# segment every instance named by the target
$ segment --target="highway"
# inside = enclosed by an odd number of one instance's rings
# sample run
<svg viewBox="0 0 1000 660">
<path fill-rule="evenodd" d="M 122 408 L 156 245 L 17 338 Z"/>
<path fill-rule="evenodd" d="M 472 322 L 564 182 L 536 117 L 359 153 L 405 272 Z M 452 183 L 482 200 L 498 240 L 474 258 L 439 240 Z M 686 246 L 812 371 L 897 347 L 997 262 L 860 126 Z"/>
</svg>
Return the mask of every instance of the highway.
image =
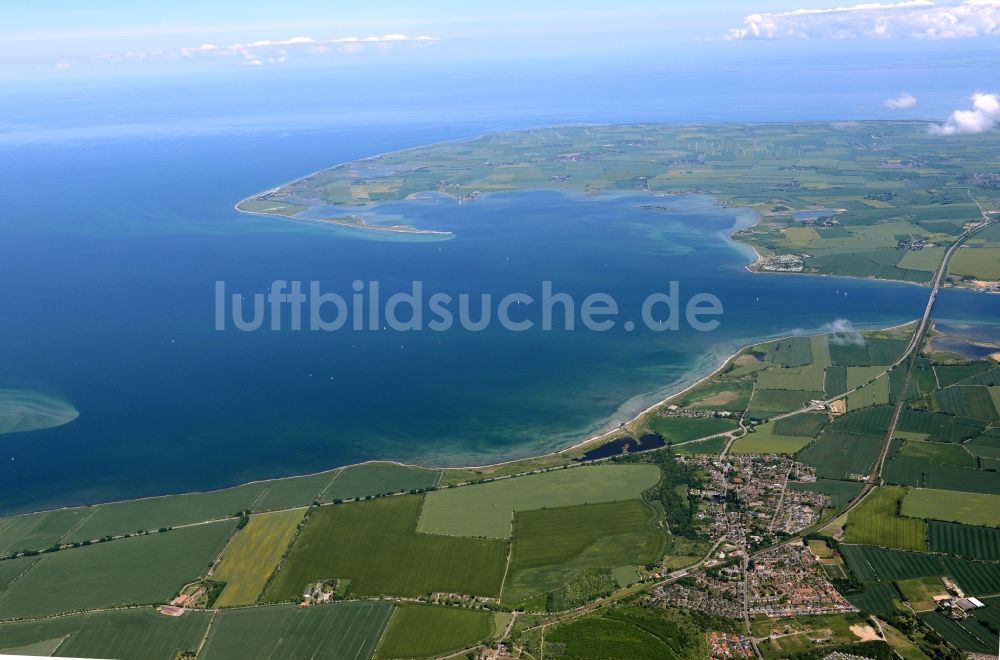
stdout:
<svg viewBox="0 0 1000 660">
<path fill-rule="evenodd" d="M 955 253 L 968 238 L 996 221 L 980 207 L 983 220 L 970 227 L 958 237 L 945 253 L 931 283 L 931 289 L 923 315 L 918 321 L 911 339 L 904 352 L 886 372 L 902 367 L 906 369 L 903 392 L 909 387 L 913 370 L 925 337 L 931 326 L 933 309 L 942 284 L 947 274 L 950 261 Z M 675 572 L 661 580 L 643 585 L 638 590 L 621 592 L 574 609 L 556 614 L 550 618 L 525 630 L 544 628 L 555 623 L 577 617 L 636 593 L 667 585 L 704 570 L 706 562 L 721 544 L 720 538 L 700 561 L 684 570 Z M 858 495 L 838 513 L 843 516 L 861 504 L 865 497 L 881 483 L 884 466 L 905 401 L 901 396 L 885 434 L 879 456 Z M 801 544 L 804 536 L 827 525 L 830 521 L 823 521 L 804 530 L 797 536 L 744 556 L 743 611 L 744 624 L 758 658 L 763 657 L 752 635 L 751 620 L 749 612 L 748 565 L 753 558 L 779 547 L 795 544 Z M 782 418 L 821 408 L 818 406 L 811 406 L 778 416 L 772 419 Z M 741 421 L 741 429 L 721 434 L 731 436 L 722 455 L 728 450 L 740 430 L 746 433 Z M 843 398 L 847 394 L 822 402 L 827 405 L 832 401 Z"/>
<path fill-rule="evenodd" d="M 980 207 L 983 220 L 970 227 L 958 237 L 945 253 L 932 281 L 931 290 L 923 315 L 918 322 L 911 340 L 903 354 L 888 371 L 901 367 L 905 362 L 906 374 L 903 389 L 904 393 L 910 385 L 913 368 L 919 355 L 923 340 L 931 326 L 933 309 L 951 259 L 955 253 L 968 238 L 996 221 Z M 883 440 L 883 444 L 878 458 L 858 495 L 838 513 L 842 516 L 856 508 L 874 488 L 881 484 L 883 470 L 897 425 L 905 403 L 904 399 L 900 398 L 896 405 L 893 415 Z M 757 552 L 751 556 L 756 556 L 774 548 L 801 542 L 804 535 L 817 530 L 828 523 L 823 522 L 806 529 L 798 536 Z M 784 416 L 802 412 L 797 411 Z"/>
<path fill-rule="evenodd" d="M 931 325 L 932 313 L 942 283 L 947 273 L 950 260 L 961 245 L 971 236 L 992 223 L 992 218 L 980 208 L 984 220 L 969 228 L 948 248 L 932 280 L 931 291 L 923 314 L 916 327 L 912 338 L 902 356 L 887 371 L 899 368 L 905 363 L 906 375 L 903 385 L 903 392 L 907 392 L 912 376 L 912 372 L 925 337 Z M 881 484 L 884 466 L 898 422 L 905 404 L 905 397 L 899 397 L 891 420 L 886 432 L 878 459 L 859 493 L 838 515 L 843 516 L 861 504 L 871 491 Z M 750 557 L 755 557 L 779 547 L 795 544 L 801 544 L 804 536 L 825 526 L 829 521 L 823 521 L 805 530 L 795 537 L 753 553 Z M 752 633 L 749 611 L 749 596 L 746 591 L 748 580 L 746 568 L 749 558 L 744 559 L 744 622 L 758 658 L 762 657 Z"/>
</svg>

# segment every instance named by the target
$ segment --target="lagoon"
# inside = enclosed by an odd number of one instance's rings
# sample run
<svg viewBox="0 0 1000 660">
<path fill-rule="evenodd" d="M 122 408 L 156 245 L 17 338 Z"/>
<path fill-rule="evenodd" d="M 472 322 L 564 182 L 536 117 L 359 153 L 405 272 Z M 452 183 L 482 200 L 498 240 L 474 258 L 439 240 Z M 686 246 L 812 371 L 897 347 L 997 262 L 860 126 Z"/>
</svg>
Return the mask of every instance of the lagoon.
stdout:
<svg viewBox="0 0 1000 660">
<path fill-rule="evenodd" d="M 227 136 L 19 148 L 18 168 L 8 168 L 0 254 L 4 312 L 0 322 L 0 388 L 32 389 L 68 402 L 81 416 L 66 426 L 0 437 L 0 508 L 3 512 L 219 487 L 254 479 L 312 472 L 372 458 L 390 458 L 430 465 L 476 464 L 536 454 L 573 443 L 619 421 L 711 370 L 742 344 L 789 333 L 814 331 L 839 318 L 861 327 L 890 325 L 920 316 L 928 290 L 909 284 L 746 272 L 751 254 L 725 237 L 754 219 L 746 210 L 717 207 L 708 196 L 670 199 L 670 213 L 642 208 L 650 199 L 641 195 L 570 195 L 542 190 L 487 195 L 468 205 L 437 197 L 381 205 L 380 217 L 455 232 L 448 241 L 372 240 L 361 231 L 236 213 L 231 205 L 249 194 L 317 168 L 373 152 L 366 132 L 340 132 L 255 138 Z M 537 291 L 543 280 L 578 300 L 599 291 L 617 300 L 623 319 L 637 319 L 643 299 L 677 281 L 685 295 L 703 291 L 721 299 L 725 311 L 714 332 L 626 330 L 509 332 L 492 325 L 483 331 L 413 332 L 216 331 L 214 308 L 215 281 L 224 281 L 232 292 L 265 292 L 274 280 L 322 281 L 324 288 L 349 295 L 353 281 L 378 281 L 384 296 L 409 289 L 415 279 L 431 292 L 503 295 L 512 291 Z M 944 291 L 938 316 L 957 320 L 996 319 L 1000 309 L 997 298 L 960 291 Z M 409 128 L 390 135 L 398 148 L 429 140 L 427 130 Z"/>
</svg>

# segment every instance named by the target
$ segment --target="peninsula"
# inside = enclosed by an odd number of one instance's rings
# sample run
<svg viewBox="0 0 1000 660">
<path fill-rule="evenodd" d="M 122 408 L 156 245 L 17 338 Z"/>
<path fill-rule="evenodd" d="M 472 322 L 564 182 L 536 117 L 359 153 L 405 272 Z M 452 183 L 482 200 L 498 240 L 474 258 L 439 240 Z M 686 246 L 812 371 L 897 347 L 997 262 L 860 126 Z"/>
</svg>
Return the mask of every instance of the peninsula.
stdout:
<svg viewBox="0 0 1000 660">
<path fill-rule="evenodd" d="M 621 191 L 646 192 L 655 197 L 697 192 L 714 196 L 719 204 L 751 207 L 759 214 L 759 223 L 732 236 L 756 250 L 755 270 L 889 279 L 928 285 L 946 250 L 971 224 L 1000 213 L 995 155 L 1000 149 L 998 134 L 935 136 L 923 122 L 843 122 L 835 123 L 688 126 L 670 125 L 574 126 L 499 133 L 399 151 L 341 164 L 245 199 L 236 206 L 241 211 L 298 219 L 319 220 L 379 231 L 434 234 L 450 233 L 377 222 L 379 202 L 400 201 L 427 193 L 446 195 L 459 203 L 471 203 L 485 193 L 531 189 L 573 190 L 593 194 Z M 944 285 L 1000 292 L 1000 232 L 992 228 L 956 254 Z"/>
<path fill-rule="evenodd" d="M 244 210 L 294 217 L 316 206 L 359 209 L 429 191 L 474 203 L 478 194 L 523 188 L 567 187 L 595 194 L 623 189 L 671 196 L 696 191 L 757 210 L 761 221 L 735 236 L 759 252 L 755 270 L 899 279 L 929 286 L 924 315 L 908 324 L 863 333 L 843 324 L 819 335 L 794 334 L 744 347 L 708 377 L 648 409 L 620 428 L 557 453 L 489 466 L 443 469 L 374 462 L 218 490 L 74 507 L 0 518 L 0 651 L 83 656 L 181 658 L 272 657 L 560 657 L 958 658 L 992 652 L 1000 605 L 1000 368 L 996 360 L 935 350 L 932 323 L 937 294 L 944 285 L 996 290 L 998 193 L 985 172 L 995 170 L 996 134 L 933 143 L 920 123 L 828 125 L 574 127 L 495 135 L 390 154 L 334 168 L 243 201 Z"/>
</svg>

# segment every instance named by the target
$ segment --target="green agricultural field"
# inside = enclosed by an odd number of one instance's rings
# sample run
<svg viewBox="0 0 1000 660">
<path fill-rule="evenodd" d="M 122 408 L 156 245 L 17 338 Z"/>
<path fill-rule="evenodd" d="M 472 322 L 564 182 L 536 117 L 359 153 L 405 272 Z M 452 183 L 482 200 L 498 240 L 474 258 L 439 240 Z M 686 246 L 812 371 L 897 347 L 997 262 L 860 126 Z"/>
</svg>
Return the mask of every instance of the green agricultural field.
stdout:
<svg viewBox="0 0 1000 660">
<path fill-rule="evenodd" d="M 945 414 L 904 408 L 897 427 L 898 431 L 926 433 L 928 441 L 945 442 L 961 442 L 979 435 L 983 430 L 985 426 L 982 421 Z"/>
<path fill-rule="evenodd" d="M 828 427 L 827 431 L 852 434 L 884 437 L 887 432 L 894 410 L 891 406 L 878 406 L 850 412 L 835 419 Z"/>
<path fill-rule="evenodd" d="M 753 383 L 749 381 L 710 381 L 700 385 L 689 391 L 673 402 L 678 405 L 694 409 L 744 411 L 749 404 Z"/>
<path fill-rule="evenodd" d="M 657 417 L 651 419 L 649 425 L 653 431 L 663 436 L 667 441 L 676 443 L 698 439 L 730 431 L 738 427 L 738 422 L 730 418 L 700 417 Z"/>
<path fill-rule="evenodd" d="M 434 657 L 473 646 L 494 637 L 494 614 L 490 611 L 429 605 L 403 604 L 395 612 L 376 651 L 376 658 L 419 658 Z"/>
<path fill-rule="evenodd" d="M 996 631 L 1000 629 L 1000 600 L 996 597 L 985 597 L 981 599 L 987 607 L 978 609 L 972 612 L 971 618 L 975 620 L 979 626 L 985 627 L 990 631 L 994 631 L 992 637 L 996 637 Z M 978 626 L 975 630 L 979 630 Z"/>
<path fill-rule="evenodd" d="M 892 581 L 873 581 L 863 583 L 862 591 L 849 593 L 845 597 L 855 607 L 864 611 L 877 614 L 888 615 L 896 613 L 902 598 Z"/>
<path fill-rule="evenodd" d="M 787 420 L 781 420 L 777 422 L 769 422 L 754 427 L 754 432 L 736 440 L 731 448 L 732 452 L 739 454 L 744 453 L 784 453 L 793 454 L 809 444 L 812 440 L 811 436 L 793 435 L 781 435 L 776 432 L 777 426 Z M 801 417 L 809 415 L 799 415 L 788 419 L 788 421 Z"/>
<path fill-rule="evenodd" d="M 963 247 L 957 251 L 949 265 L 949 272 L 956 275 L 973 277 L 980 280 L 993 281 L 1000 280 L 1000 247 L 981 248 Z"/>
<path fill-rule="evenodd" d="M 750 347 L 734 357 L 720 375 L 709 381 L 695 386 L 695 391 L 710 383 L 715 384 L 725 384 L 736 385 L 741 383 L 750 384 L 750 380 L 741 380 L 766 369 L 779 366 L 765 360 L 765 352 L 754 347 Z"/>
<path fill-rule="evenodd" d="M 994 366 L 991 369 L 984 371 L 965 380 L 962 384 L 973 385 L 1000 386 L 1000 367 Z"/>
<path fill-rule="evenodd" d="M 550 654 L 561 651 L 570 657 L 584 659 L 599 659 L 616 657 L 635 658 L 675 657 L 670 648 L 655 634 L 626 622 L 603 617 L 599 615 L 593 615 L 585 618 L 574 620 L 557 627 L 548 634 L 545 644 Z"/>
<path fill-rule="evenodd" d="M 249 660 L 272 660 L 276 658 L 308 658 L 316 660 L 359 660 L 371 658 L 395 607 L 385 602 L 344 602 L 301 608 L 291 605 L 233 609 L 221 611 L 216 618 L 204 647 L 198 657 L 205 660 L 227 660 L 234 658 Z"/>
<path fill-rule="evenodd" d="M 632 500 L 521 512 L 515 515 L 514 536 L 509 574 L 503 595 L 504 602 L 516 604 L 533 595 L 562 590 L 580 575 L 581 569 L 602 568 L 610 569 L 626 564 L 642 564 L 659 559 L 663 554 L 665 539 L 663 534 L 652 530 L 648 524 L 654 513 L 642 500 Z"/>
<path fill-rule="evenodd" d="M 936 552 L 958 555 L 975 559 L 996 561 L 1000 560 L 1000 529 L 995 528 L 960 524 L 931 520 L 928 525 L 929 550 Z"/>
<path fill-rule="evenodd" d="M 903 500 L 902 513 L 906 516 L 947 521 L 975 525 L 1000 526 L 1000 495 L 939 490 L 922 488 L 911 490 Z"/>
<path fill-rule="evenodd" d="M 750 415 L 758 419 L 767 418 L 782 413 L 797 410 L 807 405 L 810 400 L 817 399 L 821 400 L 825 398 L 824 393 L 819 391 L 800 391 L 755 389 L 749 408 Z"/>
<path fill-rule="evenodd" d="M 851 511 L 848 516 L 844 543 L 875 545 L 919 551 L 926 550 L 927 525 L 923 519 L 901 517 L 899 513 L 900 503 L 907 493 L 907 489 L 894 486 L 884 486 L 871 492 L 858 507 Z"/>
<path fill-rule="evenodd" d="M 661 535 L 651 532 L 648 523 L 653 514 L 647 505 L 640 500 L 623 501 L 519 512 L 516 517 L 516 527 L 511 566 L 515 570 L 565 564 L 578 558 L 584 553 L 601 565 L 637 564 L 647 561 L 651 549 L 654 553 L 663 540 Z M 643 537 L 636 547 L 628 551 L 636 553 L 630 557 L 623 557 L 619 554 L 623 548 L 617 542 L 594 545 L 610 536 L 635 535 Z"/>
<path fill-rule="evenodd" d="M 847 389 L 855 389 L 873 380 L 885 371 L 885 368 L 881 366 L 870 366 L 866 367 L 847 367 L 846 371 Z"/>
<path fill-rule="evenodd" d="M 1000 430 L 996 429 L 991 429 L 967 442 L 965 446 L 973 453 L 979 456 L 986 458 L 1000 459 Z"/>
<path fill-rule="evenodd" d="M 895 368 L 889 372 L 890 403 L 895 405 L 904 400 L 913 398 L 934 391 L 937 387 L 937 382 L 935 381 L 931 364 L 926 358 L 918 357 L 911 373 L 911 377 L 908 382 L 906 368 Z"/>
<path fill-rule="evenodd" d="M 883 376 L 875 381 L 848 395 L 847 398 L 847 404 L 848 410 L 856 410 L 869 407 L 885 405 L 889 403 L 889 376 Z"/>
<path fill-rule="evenodd" d="M 935 396 L 938 405 L 941 411 L 950 415 L 988 421 L 996 419 L 998 414 L 988 387 L 978 385 L 973 386 L 954 386 L 938 391 Z"/>
<path fill-rule="evenodd" d="M 920 619 L 942 637 L 961 651 L 983 654 L 992 653 L 996 644 L 995 635 L 990 631 L 978 625 L 974 619 L 967 619 L 961 622 L 955 621 L 939 612 L 926 612 L 919 615 Z"/>
<path fill-rule="evenodd" d="M 917 443 L 927 441 L 928 435 L 929 434 L 913 432 L 907 432 L 896 430 L 893 435 L 895 440 L 905 441 Z M 942 446 L 944 443 L 935 443 Z"/>
<path fill-rule="evenodd" d="M 907 270 L 916 270 L 934 273 L 943 259 L 945 248 L 937 247 L 930 247 L 919 250 L 908 250 L 903 253 L 903 256 L 897 264 L 899 268 Z"/>
<path fill-rule="evenodd" d="M 37 556 L 31 556 L 29 557 L 22 557 L 0 561 L 0 592 L 7 588 L 7 586 L 37 562 L 41 558 Z"/>
<path fill-rule="evenodd" d="M 281 557 L 288 547 L 300 521 L 305 512 L 302 508 L 263 514 L 253 515 L 246 526 L 237 533 L 224 550 L 222 560 L 212 576 L 213 580 L 225 582 L 226 586 L 214 604 L 218 607 L 255 604 L 267 581 L 276 568 Z"/>
<path fill-rule="evenodd" d="M 759 434 L 753 434 L 735 441 L 731 449 L 732 453 L 739 454 L 748 454 L 771 453 L 794 454 L 810 443 L 809 439 L 800 437 L 788 437 Z"/>
<path fill-rule="evenodd" d="M 0 518 L 0 556 L 25 550 L 40 550 L 48 548 L 58 541 L 91 510 L 87 507 L 78 507 L 31 514 Z"/>
<path fill-rule="evenodd" d="M 545 657 L 564 657 L 596 660 L 610 658 L 659 658 L 699 659 L 709 657 L 705 633 L 711 630 L 733 633 L 737 630 L 732 620 L 713 617 L 702 613 L 683 610 L 641 607 L 634 605 L 621 605 L 611 608 L 606 608 L 545 629 Z"/>
<path fill-rule="evenodd" d="M 905 338 L 893 337 L 880 337 L 868 336 L 868 348 L 870 364 L 875 365 L 887 366 L 896 362 L 908 346 L 912 332 L 906 333 Z"/>
<path fill-rule="evenodd" d="M 978 469 L 939 464 L 925 458 L 897 455 L 886 463 L 883 476 L 888 483 L 924 488 L 973 493 L 1000 494 L 1000 473 L 990 469 Z"/>
<path fill-rule="evenodd" d="M 27 573 L 0 595 L 0 618 L 35 617 L 58 613 L 128 604 L 151 604 L 165 602 L 175 595 L 184 584 L 201 576 L 235 529 L 235 521 L 224 521 L 75 548 L 44 555 Z"/>
<path fill-rule="evenodd" d="M 867 340 L 863 344 L 860 340 L 856 341 L 852 338 L 847 341 L 843 340 L 836 335 L 832 335 L 828 342 L 832 365 L 847 366 L 871 366 L 870 356 L 868 351 Z"/>
<path fill-rule="evenodd" d="M 899 453 L 903 456 L 925 460 L 929 463 L 937 465 L 947 465 L 973 469 L 977 468 L 977 460 L 964 447 L 951 443 L 940 443 L 924 441 L 907 440 L 903 445 Z"/>
<path fill-rule="evenodd" d="M 774 434 L 781 436 L 791 436 L 813 438 L 821 431 L 828 421 L 828 416 L 824 413 L 806 413 L 785 418 L 775 422 L 774 429 Z"/>
<path fill-rule="evenodd" d="M 440 478 L 441 472 L 405 466 L 394 463 L 373 462 L 349 467 L 339 472 L 324 494 L 324 501 L 347 500 L 376 495 L 403 492 L 428 488 L 436 486 Z"/>
<path fill-rule="evenodd" d="M 651 464 L 607 465 L 602 464 L 577 467 L 462 487 L 443 489 L 427 494 L 417 527 L 418 532 L 459 536 L 485 537 L 503 539 L 510 538 L 512 517 L 516 511 L 570 506 L 578 504 L 636 499 L 646 490 L 657 484 L 661 477 L 660 468 Z"/>
<path fill-rule="evenodd" d="M 180 653 L 197 648 L 208 626 L 210 614 L 206 612 L 189 611 L 180 617 L 165 616 L 150 608 L 86 613 L 37 621 L 17 623 L 6 623 L 0 626 L 0 654 L 43 642 L 57 640 L 59 656 L 86 658 L 114 658 L 122 660 L 175 660 Z"/>
<path fill-rule="evenodd" d="M 764 344 L 760 347 L 766 351 L 766 360 L 787 367 L 797 367 L 810 364 L 813 360 L 810 337 L 805 336 L 796 336 Z"/>
<path fill-rule="evenodd" d="M 965 364 L 935 365 L 933 368 L 941 387 L 947 387 L 961 382 L 974 376 L 990 369 L 991 363 L 980 361 Z"/>
<path fill-rule="evenodd" d="M 949 596 L 948 591 L 940 578 L 935 576 L 916 578 L 897 581 L 896 586 L 903 597 L 915 611 L 925 611 L 934 610 L 936 606 L 935 596 Z"/>
<path fill-rule="evenodd" d="M 269 511 L 279 509 L 309 505 L 314 502 L 337 475 L 337 470 L 313 475 L 276 480 L 265 482 L 265 488 L 255 502 L 252 509 L 255 512 Z"/>
<path fill-rule="evenodd" d="M 824 389 L 825 371 L 824 365 L 818 364 L 811 364 L 806 366 L 785 368 L 770 368 L 766 370 L 757 372 L 755 379 L 758 387 L 763 389 L 778 390 L 806 390 L 815 391 Z"/>
<path fill-rule="evenodd" d="M 1000 475 L 995 464 L 991 465 L 986 459 L 981 459 L 983 469 L 977 470 L 972 470 L 950 466 L 937 466 L 928 471 L 927 486 L 936 489 L 1000 495 Z"/>
<path fill-rule="evenodd" d="M 825 334 L 811 337 L 795 337 L 754 347 L 754 350 L 764 353 L 768 362 L 773 365 L 755 374 L 756 386 L 761 389 L 817 391 L 824 389 L 825 369 L 830 366 L 830 357 Z"/>
<path fill-rule="evenodd" d="M 865 585 L 879 581 L 896 581 L 929 576 L 948 576 L 953 578 L 963 590 L 971 594 L 990 594 L 1000 592 L 1000 563 L 989 563 L 942 555 L 896 550 L 877 547 L 841 544 L 840 550 L 852 572 Z"/>
<path fill-rule="evenodd" d="M 866 336 L 864 344 L 851 338 L 844 339 L 832 334 L 829 345 L 832 364 L 852 368 L 879 366 L 885 367 L 894 363 L 904 351 L 910 339 L 894 337 L 872 336 Z"/>
<path fill-rule="evenodd" d="M 847 391 L 847 367 L 827 367 L 825 377 L 823 381 L 823 391 L 827 399 L 831 399 L 839 396 Z"/>
<path fill-rule="evenodd" d="M 825 371 L 824 390 L 826 398 L 830 398 L 841 395 L 848 390 L 847 383 L 847 367 L 843 366 L 830 366 Z"/>
<path fill-rule="evenodd" d="M 98 505 L 95 511 L 90 514 L 66 537 L 66 541 L 79 541 L 99 539 L 109 535 L 114 536 L 144 530 L 156 530 L 163 527 L 171 527 L 234 516 L 241 511 L 250 509 L 255 500 L 265 488 L 263 481 L 218 491 L 165 496 Z"/>
<path fill-rule="evenodd" d="M 703 455 L 720 454 L 728 442 L 726 436 L 713 439 L 673 446 L 673 452 L 678 455 Z"/>
<path fill-rule="evenodd" d="M 57 650 L 65 641 L 65 637 L 57 637 L 57 638 L 39 641 L 25 646 L 6 649 L 0 649 L 0 653 L 10 655 L 40 657 L 50 657 L 55 654 Z"/>
<path fill-rule="evenodd" d="M 834 432 L 828 427 L 817 440 L 796 455 L 799 460 L 817 468 L 817 476 L 828 479 L 844 479 L 857 478 L 870 473 L 880 453 L 883 442 L 882 437 L 858 435 Z"/>
<path fill-rule="evenodd" d="M 828 335 L 814 335 L 809 337 L 812 357 L 812 364 L 822 366 L 824 369 L 832 364 L 831 357 L 829 350 L 829 339 Z"/>
<path fill-rule="evenodd" d="M 507 557 L 507 541 L 476 539 L 416 533 L 416 524 L 424 496 L 396 496 L 354 503 L 317 508 L 294 543 L 288 557 L 265 597 L 271 602 L 298 599 L 307 583 L 322 579 L 351 578 L 351 592 L 360 596 L 390 595 L 415 596 L 437 591 L 489 596 L 499 594 Z"/>
</svg>

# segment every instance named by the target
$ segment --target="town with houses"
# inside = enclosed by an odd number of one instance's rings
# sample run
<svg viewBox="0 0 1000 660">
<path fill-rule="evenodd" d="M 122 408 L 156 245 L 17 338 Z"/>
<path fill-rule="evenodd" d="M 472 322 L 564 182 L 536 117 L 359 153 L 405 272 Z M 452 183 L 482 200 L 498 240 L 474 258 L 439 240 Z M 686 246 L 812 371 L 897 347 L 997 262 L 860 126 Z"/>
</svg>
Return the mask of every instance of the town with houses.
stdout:
<svg viewBox="0 0 1000 660">
<path fill-rule="evenodd" d="M 748 569 L 749 613 L 754 614 L 764 614 L 770 617 L 784 617 L 804 615 L 853 612 L 857 611 L 832 585 L 818 559 L 811 551 L 800 543 L 779 546 L 754 557 Z"/>
<path fill-rule="evenodd" d="M 782 540 L 814 525 L 831 504 L 829 496 L 787 487 L 790 482 L 816 482 L 815 470 L 786 456 L 768 454 L 728 455 L 720 457 L 679 457 L 680 462 L 697 465 L 705 476 L 703 488 L 691 494 L 701 498 L 698 515 L 703 532 L 717 541 L 711 557 L 704 562 L 705 571 L 698 572 L 681 569 L 669 574 L 675 581 L 658 587 L 643 599 L 646 606 L 697 610 L 710 615 L 737 619 L 753 616 L 780 618 L 804 615 L 849 613 L 858 611 L 833 587 L 823 562 L 835 561 L 817 556 L 801 539 L 782 544 Z M 752 640 L 740 635 L 711 633 L 710 648 L 713 658 L 751 657 L 755 655 Z"/>
<path fill-rule="evenodd" d="M 710 536 L 737 548 L 747 548 L 751 551 L 770 545 L 775 540 L 792 534 L 817 522 L 825 508 L 831 504 L 829 496 L 813 492 L 796 490 L 787 486 L 791 482 L 816 482 L 815 469 L 783 455 L 765 454 L 729 454 L 724 457 L 679 457 L 680 461 L 697 464 L 707 475 L 704 488 L 699 493 L 703 501 L 698 514 Z M 723 553 L 722 561 L 735 555 Z"/>
</svg>

